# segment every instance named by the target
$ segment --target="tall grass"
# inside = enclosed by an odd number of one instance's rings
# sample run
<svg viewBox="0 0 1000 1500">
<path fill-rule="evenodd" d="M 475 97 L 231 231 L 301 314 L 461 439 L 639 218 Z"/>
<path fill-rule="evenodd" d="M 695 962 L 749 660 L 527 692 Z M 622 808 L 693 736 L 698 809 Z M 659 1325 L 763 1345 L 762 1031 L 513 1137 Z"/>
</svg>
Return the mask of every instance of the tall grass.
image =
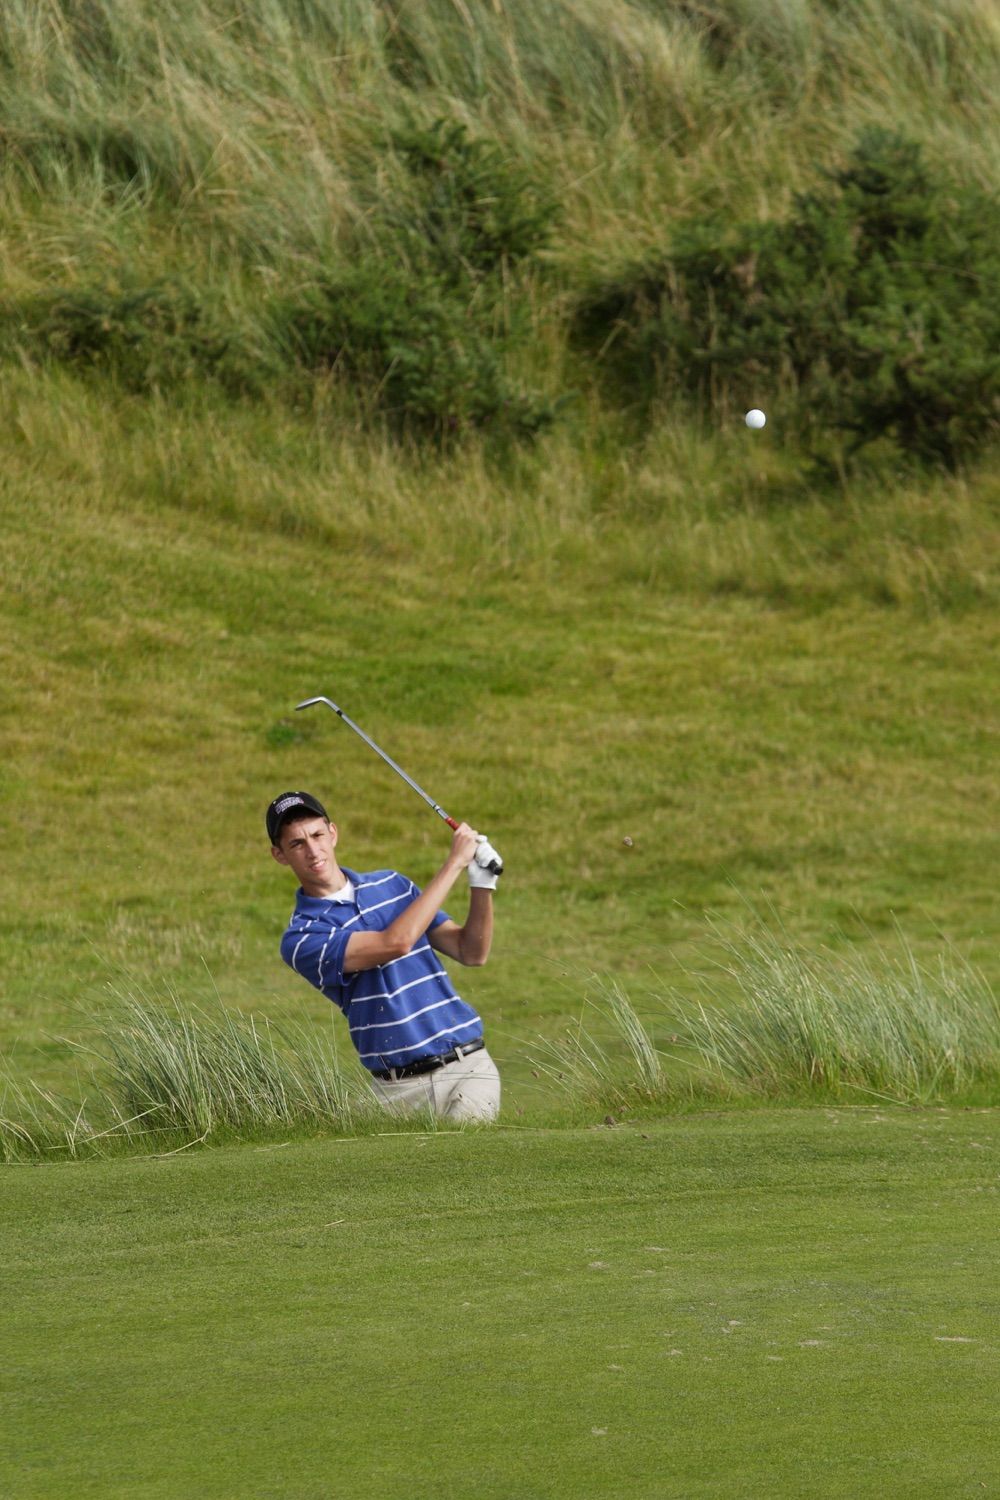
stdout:
<svg viewBox="0 0 1000 1500">
<path fill-rule="evenodd" d="M 929 1103 L 971 1099 L 1000 1103 L 1000 1002 L 983 975 L 949 954 L 933 968 L 917 962 L 904 943 L 901 955 L 835 957 L 794 948 L 763 926 L 735 936 L 714 929 L 722 957 L 697 977 L 703 994 L 693 999 L 669 988 L 652 997 L 652 1014 L 644 1019 L 620 982 L 598 980 L 579 1020 L 559 1038 L 540 1040 L 528 1048 L 533 1071 L 549 1101 L 568 1096 L 576 1110 L 633 1106 L 651 1109 L 748 1100 Z M 157 1001 L 135 986 L 116 989 L 110 1006 L 93 1021 L 94 1040 L 69 1044 L 90 1066 L 90 1079 L 77 1097 L 10 1078 L 0 1079 L 0 1160 L 11 1163 L 183 1149 L 207 1141 L 267 1139 L 277 1130 L 347 1133 L 376 1129 L 381 1116 L 356 1070 L 346 1072 L 328 1035 L 290 1025 L 277 1026 L 219 1005 L 210 1011 Z"/>
<path fill-rule="evenodd" d="M 134 518 L 138 509 L 171 510 L 236 525 L 262 536 L 295 537 L 391 568 L 422 554 L 446 514 L 451 558 L 475 578 L 511 578 L 547 584 L 572 575 L 701 599 L 743 597 L 818 609 L 846 601 L 895 606 L 931 615 L 994 603 L 1000 574 L 1000 465 L 988 459 L 972 474 L 918 478 L 857 473 L 837 497 L 787 495 L 798 482 L 799 463 L 779 442 L 757 445 L 744 428 L 707 432 L 664 418 L 644 441 L 620 448 L 613 427 L 592 411 L 580 431 L 554 430 L 497 476 L 475 442 L 444 456 L 397 447 L 361 430 L 270 406 L 233 408 L 212 401 L 135 404 L 60 372 L 40 390 L 31 375 L 15 371 L 0 390 L 0 417 L 15 440 L 0 478 L 0 501 L 15 510 L 22 492 L 66 525 L 65 507 L 49 497 L 52 464 L 66 477 L 82 526 L 109 525 L 109 511 Z"/>
<path fill-rule="evenodd" d="M 712 1003 L 713 983 L 708 981 L 708 1000 L 674 1011 L 668 1023 L 711 1085 L 773 1097 L 819 1092 L 843 1098 L 881 1096 L 907 1102 L 926 1103 L 986 1090 L 992 1099 L 1000 1099 L 1000 1001 L 983 975 L 953 954 L 942 954 L 935 968 L 918 962 L 904 944 L 901 956 L 857 954 L 842 960 L 789 947 L 779 936 L 763 930 L 729 941 L 719 972 L 738 997 L 735 1003 Z"/>
<path fill-rule="evenodd" d="M 567 290 L 642 257 L 687 219 L 773 217 L 853 143 L 861 127 L 889 120 L 955 178 L 996 189 L 1000 139 L 993 81 L 1000 70 L 1000 19 L 988 0 L 856 0 L 841 6 L 822 0 L 717 0 L 666 7 L 638 0 L 509 0 L 490 6 L 321 0 L 251 0 L 236 10 L 218 0 L 89 0 L 10 0 L 0 19 L 0 90 L 4 99 L 0 169 L 0 330 L 8 355 L 50 361 L 87 325 L 88 369 L 110 364 L 137 389 L 189 383 L 194 372 L 244 394 L 287 385 L 293 405 L 337 395 L 331 417 L 341 426 L 357 423 L 364 380 L 348 376 L 350 337 L 332 340 L 339 381 L 321 361 L 300 379 L 302 310 L 350 271 L 347 304 L 367 307 L 358 285 L 383 289 L 402 252 L 387 230 L 413 186 L 400 131 L 444 120 L 491 144 L 560 208 L 559 234 L 507 287 L 473 367 L 506 410 L 506 389 L 537 395 L 538 410 L 593 382 L 567 338 Z M 423 303 L 403 341 L 407 351 L 456 348 L 480 302 L 479 293 L 434 332 L 431 302 Z M 438 353 L 425 383 L 469 384 L 468 366 Z M 391 342 L 375 359 L 375 406 L 401 364 Z M 578 440 L 592 413 L 578 404 L 570 438 Z M 386 307 L 376 297 L 363 323 L 386 321 Z M 91 335 L 107 323 L 111 348 L 93 349 Z M 518 338 L 501 337 L 516 312 Z"/>
<path fill-rule="evenodd" d="M 600 981 L 590 1002 L 591 1025 L 580 1022 L 560 1039 L 537 1043 L 533 1050 L 538 1071 L 574 1093 L 615 1101 L 673 1104 L 718 1099 L 891 1101 L 918 1105 L 967 1098 L 1000 1103 L 1000 1001 L 984 976 L 953 954 L 943 954 L 935 968 L 918 962 L 904 943 L 901 956 L 857 954 L 844 958 L 802 951 L 764 927 L 736 936 L 715 930 L 723 956 L 696 978 L 701 995 L 693 999 L 671 988 L 652 996 L 650 1018 L 643 1020 L 619 983 Z"/>
<path fill-rule="evenodd" d="M 443 0 L 404 6 L 377 0 L 250 1 L 236 10 L 215 0 L 177 0 L 166 6 L 123 0 L 7 0 L 0 23 L 0 68 L 4 97 L 4 182 L 15 194 L 7 241 L 25 260 L 17 274 L 47 278 L 57 246 L 65 270 L 119 243 L 148 262 L 176 265 L 179 249 L 217 279 L 245 278 L 244 295 L 251 304 L 273 273 L 300 275 L 362 225 L 373 200 L 392 190 L 398 169 L 387 128 L 404 118 L 454 117 L 486 133 L 545 177 L 566 207 L 563 258 L 621 255 L 660 235 L 665 212 L 674 220 L 724 194 L 729 212 L 779 209 L 822 159 L 870 123 L 891 120 L 984 184 L 996 181 L 995 79 L 1000 68 L 1000 18 L 989 0 L 854 0 L 850 3 L 721 0 L 667 7 L 630 0 L 508 0 L 490 7 Z M 143 235 L 133 235 L 138 203 Z M 224 244 L 236 260 L 217 259 Z"/>
<path fill-rule="evenodd" d="M 288 1024 L 280 1026 L 219 1006 L 210 1011 L 154 1001 L 135 986 L 114 991 L 110 1006 L 92 1021 L 93 1042 L 69 1041 L 72 1051 L 90 1062 L 90 1076 L 81 1100 L 8 1078 L 3 1080 L 0 1104 L 0 1158 L 10 1162 L 172 1149 L 207 1140 L 254 1139 L 281 1130 L 319 1129 L 342 1133 L 361 1127 L 376 1113 L 363 1081 L 344 1072 L 335 1045 L 327 1035 Z"/>
</svg>

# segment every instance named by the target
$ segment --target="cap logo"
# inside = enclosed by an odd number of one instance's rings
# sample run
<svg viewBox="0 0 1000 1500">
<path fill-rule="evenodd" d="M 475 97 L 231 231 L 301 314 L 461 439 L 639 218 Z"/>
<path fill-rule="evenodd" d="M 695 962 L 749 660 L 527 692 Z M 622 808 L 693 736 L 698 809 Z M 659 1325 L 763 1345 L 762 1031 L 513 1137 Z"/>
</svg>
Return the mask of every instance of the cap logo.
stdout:
<svg viewBox="0 0 1000 1500">
<path fill-rule="evenodd" d="M 304 805 L 301 794 L 292 794 L 282 799 L 275 804 L 273 809 L 275 816 L 280 817 L 290 808 L 299 805 Z"/>
</svg>

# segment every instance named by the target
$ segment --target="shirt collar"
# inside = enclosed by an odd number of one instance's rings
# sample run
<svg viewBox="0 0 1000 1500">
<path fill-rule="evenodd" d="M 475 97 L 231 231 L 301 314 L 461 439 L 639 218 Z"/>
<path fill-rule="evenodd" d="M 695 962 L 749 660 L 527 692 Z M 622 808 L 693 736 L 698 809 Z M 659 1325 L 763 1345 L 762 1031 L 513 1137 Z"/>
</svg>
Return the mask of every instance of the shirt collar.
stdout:
<svg viewBox="0 0 1000 1500">
<path fill-rule="evenodd" d="M 297 892 L 296 903 L 297 910 L 304 911 L 314 916 L 326 912 L 330 909 L 339 905 L 349 909 L 350 903 L 336 902 L 329 896 L 310 896 L 300 887 Z M 341 865 L 341 871 L 354 887 L 354 904 L 360 907 L 358 887 L 362 877 L 356 872 Z"/>
</svg>

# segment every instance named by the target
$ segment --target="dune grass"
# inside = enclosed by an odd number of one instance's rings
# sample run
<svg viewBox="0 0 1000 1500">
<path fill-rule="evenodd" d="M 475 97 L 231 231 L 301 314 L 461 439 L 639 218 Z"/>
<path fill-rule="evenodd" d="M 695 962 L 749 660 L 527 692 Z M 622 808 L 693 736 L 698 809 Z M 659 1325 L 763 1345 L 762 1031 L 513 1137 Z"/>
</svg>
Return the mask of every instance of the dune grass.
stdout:
<svg viewBox="0 0 1000 1500">
<path fill-rule="evenodd" d="M 700 969 L 688 972 L 689 988 L 659 985 L 638 1003 L 620 982 L 595 977 L 579 1018 L 562 1036 L 543 1038 L 532 1048 L 538 1072 L 571 1095 L 615 1108 L 674 1108 L 720 1100 L 741 1104 L 770 1100 L 857 1101 L 875 1099 L 920 1105 L 955 1101 L 990 1105 L 1000 1102 L 1000 1002 L 984 975 L 954 953 L 941 954 L 934 965 L 921 963 L 903 941 L 892 956 L 873 948 L 838 955 L 802 951 L 780 930 L 759 923 L 746 931 L 712 924 L 713 952 Z"/>
<path fill-rule="evenodd" d="M 397 214 L 408 180 L 397 128 L 448 119 L 495 145 L 559 205 L 559 228 L 544 259 L 518 292 L 530 305 L 534 336 L 520 357 L 533 378 L 553 390 L 571 390 L 588 377 L 566 353 L 565 289 L 662 246 L 666 229 L 696 215 L 751 219 L 779 213 L 868 127 L 889 121 L 964 181 L 996 190 L 998 126 L 993 80 L 1000 62 L 1000 25 L 988 1 L 859 0 L 847 7 L 810 3 L 680 5 L 669 10 L 628 0 L 551 0 L 470 8 L 443 1 L 407 7 L 253 0 L 236 14 L 211 0 L 164 6 L 98 0 L 82 9 L 63 0 L 13 1 L 5 9 L 0 59 L 5 97 L 0 282 L 13 300 L 60 289 L 180 286 L 213 311 L 265 373 L 281 367 L 289 344 L 279 308 L 290 293 L 375 254 L 386 211 Z"/>
<path fill-rule="evenodd" d="M 828 956 L 803 954 L 765 932 L 731 944 L 721 967 L 725 978 L 735 982 L 742 1003 L 725 1005 L 702 1003 L 679 1013 L 675 1023 L 681 1047 L 688 1049 L 713 1084 L 772 1097 L 813 1091 L 839 1098 L 872 1096 L 919 1104 L 959 1097 L 996 1103 L 1000 1072 L 1000 1002 L 983 975 L 953 955 L 943 955 L 934 968 L 919 963 L 903 944 L 901 955 L 888 963 L 867 952 L 831 962 Z"/>
<path fill-rule="evenodd" d="M 364 1133 L 383 1122 L 356 1068 L 344 1067 L 338 1054 L 336 1034 L 245 1015 L 215 1003 L 208 1009 L 171 1004 L 122 983 L 65 1045 L 78 1063 L 79 1093 L 75 1099 L 13 1076 L 0 1081 L 0 1157 L 8 1163 L 170 1152 L 206 1142 L 261 1140 L 280 1132 Z"/>
<path fill-rule="evenodd" d="M 688 991 L 667 986 L 646 997 L 642 1016 L 620 981 L 593 976 L 578 983 L 588 995 L 571 1027 L 527 1042 L 512 1057 L 503 1120 L 560 1123 L 680 1111 L 707 1104 L 850 1103 L 872 1099 L 923 1106 L 946 1104 L 1000 1105 L 1000 1003 L 985 977 L 954 954 L 943 955 L 933 970 L 902 943 L 899 957 L 869 949 L 840 956 L 804 952 L 789 943 L 786 933 L 762 925 L 738 932 L 711 925 L 714 952 L 710 965 L 687 975 Z M 266 1141 L 280 1135 L 378 1135 L 387 1125 L 353 1059 L 340 1057 L 333 1014 L 329 1030 L 240 1012 L 217 1002 L 197 1007 L 161 999 L 123 981 L 66 1045 L 80 1065 L 75 1097 L 14 1076 L 0 1079 L 0 1159 L 8 1163 L 162 1153 L 221 1143 Z M 412 1129 L 438 1128 L 432 1119 L 409 1121 Z"/>
<path fill-rule="evenodd" d="M 564 188 L 569 246 L 605 252 L 614 230 L 648 234 L 660 215 L 724 189 L 759 207 L 801 185 L 801 172 L 825 147 L 891 115 L 902 129 L 928 138 L 984 181 L 995 182 L 993 78 L 1000 48 L 996 11 L 987 1 L 861 0 L 849 6 L 723 3 L 674 7 L 567 0 L 470 9 L 437 0 L 418 8 L 312 2 L 290 9 L 274 0 L 253 0 L 235 17 L 211 0 L 154 8 L 101 0 L 83 10 L 54 0 L 32 5 L 14 0 L 5 9 L 2 61 L 9 79 L 7 172 L 14 181 L 78 194 L 106 224 L 167 201 L 164 236 L 208 243 L 217 235 L 249 265 L 301 258 L 336 244 L 339 227 L 364 213 L 374 189 L 375 159 L 390 187 L 393 169 L 384 156 L 387 125 L 408 113 L 450 113 L 476 123 L 549 173 Z"/>
</svg>

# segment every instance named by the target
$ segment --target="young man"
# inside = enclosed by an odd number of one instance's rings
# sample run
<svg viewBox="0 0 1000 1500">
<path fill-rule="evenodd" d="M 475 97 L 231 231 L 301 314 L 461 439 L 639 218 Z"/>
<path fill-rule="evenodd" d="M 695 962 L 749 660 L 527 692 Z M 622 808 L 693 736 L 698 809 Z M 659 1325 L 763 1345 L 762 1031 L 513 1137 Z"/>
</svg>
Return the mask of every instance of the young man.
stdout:
<svg viewBox="0 0 1000 1500">
<path fill-rule="evenodd" d="M 296 905 L 280 946 L 283 959 L 345 1013 L 353 1042 L 380 1101 L 390 1110 L 413 1111 L 428 1108 L 443 1119 L 488 1121 L 497 1118 L 500 1099 L 500 1076 L 484 1045 L 482 1023 L 477 1013 L 457 995 L 437 953 L 471 967 L 485 964 L 492 944 L 493 894 L 498 879 L 484 865 L 500 858 L 484 839 L 463 822 L 455 832 L 447 860 L 422 892 L 405 876 L 391 869 L 359 874 L 337 863 L 338 831 L 319 801 L 306 792 L 287 792 L 276 798 L 267 809 L 266 822 L 273 858 L 293 871 L 300 883 Z M 459 926 L 439 907 L 464 869 L 468 875 L 470 903 L 465 925 Z"/>
</svg>

